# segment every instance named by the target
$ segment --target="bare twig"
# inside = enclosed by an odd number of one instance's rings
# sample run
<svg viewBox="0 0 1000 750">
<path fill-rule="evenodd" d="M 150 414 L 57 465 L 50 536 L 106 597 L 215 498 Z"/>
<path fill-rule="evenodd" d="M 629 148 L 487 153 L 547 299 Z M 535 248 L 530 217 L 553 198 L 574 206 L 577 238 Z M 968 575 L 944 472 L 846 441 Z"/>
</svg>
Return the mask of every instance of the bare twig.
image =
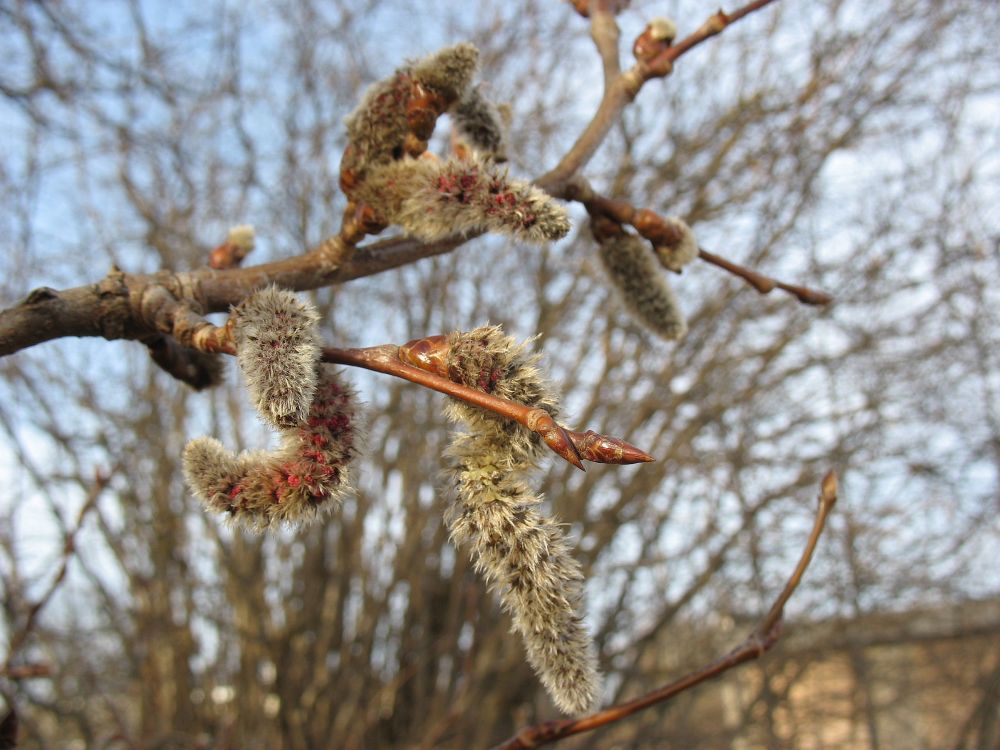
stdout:
<svg viewBox="0 0 1000 750">
<path fill-rule="evenodd" d="M 110 478 L 101 472 L 97 472 L 86 498 L 77 515 L 74 526 L 66 532 L 60 566 L 55 576 L 45 591 L 30 607 L 22 625 L 10 638 L 7 656 L 3 665 L 0 669 L 0 674 L 15 674 L 19 669 L 11 664 L 15 659 L 36 625 L 38 616 L 65 580 L 70 562 L 76 550 L 76 538 L 82 527 L 86 517 L 95 506 L 100 495 L 108 485 Z"/>
<path fill-rule="evenodd" d="M 537 185 L 550 194 L 562 197 L 568 182 L 594 155 L 618 119 L 622 111 L 635 97 L 646 82 L 652 79 L 669 75 L 675 60 L 707 39 L 718 34 L 731 24 L 769 4 L 775 0 L 756 0 L 728 14 L 721 10 L 709 17 L 695 32 L 648 61 L 640 61 L 606 85 L 602 100 L 590 122 L 570 149 L 555 167 L 535 181 Z M 609 68 L 605 59 L 605 72 Z M 580 10 L 578 3 L 573 6 Z"/>
<path fill-rule="evenodd" d="M 719 267 L 743 279 L 761 294 L 767 294 L 776 288 L 780 289 L 794 296 L 801 302 L 808 305 L 821 306 L 827 305 L 833 301 L 833 297 L 827 293 L 802 286 L 788 284 L 764 275 L 751 269 L 739 265 L 699 247 L 699 258 Z"/>
<path fill-rule="evenodd" d="M 554 452 L 583 471 L 583 459 L 603 463 L 627 464 L 652 461 L 652 456 L 622 440 L 601 435 L 592 431 L 581 433 L 568 430 L 557 423 L 546 411 L 504 399 L 464 385 L 436 373 L 405 362 L 399 357 L 400 347 L 393 345 L 383 345 L 373 347 L 354 349 L 323 348 L 323 358 L 325 362 L 359 367 L 395 376 L 437 391 L 510 419 L 538 434 Z"/>
<path fill-rule="evenodd" d="M 567 737 L 596 729 L 619 721 L 637 712 L 668 700 L 683 692 L 720 675 L 737 666 L 762 656 L 776 644 L 780 636 L 782 619 L 785 605 L 797 588 L 811 560 L 827 519 L 837 500 L 837 477 L 831 470 L 823 479 L 820 486 L 819 505 L 812 529 L 797 565 L 768 612 L 743 642 L 723 657 L 682 678 L 634 699 L 578 719 L 556 720 L 524 728 L 511 738 L 495 746 L 491 750 L 526 750 L 555 742 Z"/>
<path fill-rule="evenodd" d="M 584 179 L 578 178 L 567 186 L 565 197 L 583 204 L 591 216 L 605 217 L 619 224 L 628 224 L 634 227 L 645 237 L 655 244 L 672 244 L 680 240 L 681 235 L 672 225 L 650 209 L 638 209 L 626 201 L 613 199 L 596 193 Z M 803 286 L 788 284 L 732 262 L 700 247 L 698 257 L 743 279 L 761 294 L 767 294 L 777 288 L 794 296 L 804 304 L 819 306 L 827 305 L 833 301 L 832 295 Z"/>
</svg>

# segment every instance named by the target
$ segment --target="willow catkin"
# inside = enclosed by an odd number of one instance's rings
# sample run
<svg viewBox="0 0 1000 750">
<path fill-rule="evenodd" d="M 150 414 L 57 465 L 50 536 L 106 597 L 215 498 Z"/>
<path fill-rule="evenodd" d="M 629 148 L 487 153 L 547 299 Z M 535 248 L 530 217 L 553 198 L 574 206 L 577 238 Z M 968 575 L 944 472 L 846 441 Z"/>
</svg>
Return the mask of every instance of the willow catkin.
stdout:
<svg viewBox="0 0 1000 750">
<path fill-rule="evenodd" d="M 678 217 L 666 217 L 665 221 L 673 226 L 680 234 L 680 239 L 672 245 L 657 245 L 655 249 L 658 260 L 663 267 L 671 271 L 679 273 L 687 265 L 698 257 L 699 251 L 698 243 L 692 230 L 688 224 Z"/>
<path fill-rule="evenodd" d="M 414 81 L 436 92 L 450 102 L 461 97 L 470 84 L 477 65 L 478 51 L 473 45 L 465 43 L 444 48 L 412 64 L 399 69 L 393 75 L 370 86 L 366 91 L 359 105 L 346 119 L 349 148 L 344 158 L 346 168 L 354 172 L 359 180 L 363 180 L 371 168 L 392 162 L 401 156 L 401 149 L 410 127 L 407 118 L 407 108 L 412 97 Z"/>
<path fill-rule="evenodd" d="M 540 243 L 558 239 L 568 234 L 570 223 L 566 210 L 549 195 L 528 183 L 510 178 L 506 170 L 485 159 L 475 157 L 470 159 L 427 160 L 423 159 L 404 159 L 373 170 L 357 193 L 358 199 L 370 205 L 390 222 L 400 225 L 410 234 L 423 241 L 434 241 L 462 233 L 489 231 L 508 235 L 525 242 Z"/>
<path fill-rule="evenodd" d="M 495 161 L 501 162 L 506 160 L 505 145 L 500 113 L 496 106 L 484 97 L 477 86 L 468 90 L 463 97 L 454 107 L 451 114 L 459 135 L 474 148 Z"/>
<path fill-rule="evenodd" d="M 330 368 L 324 367 L 319 370 L 318 383 L 306 418 L 298 425 L 281 429 L 281 446 L 276 450 L 235 453 L 226 449 L 218 440 L 208 437 L 194 439 L 186 446 L 183 457 L 184 473 L 189 486 L 209 510 L 225 514 L 233 524 L 257 533 L 280 524 L 308 524 L 339 508 L 348 486 L 348 466 L 355 454 L 356 433 L 354 395 Z"/>
<path fill-rule="evenodd" d="M 332 370 L 319 364 L 318 314 L 312 305 L 301 301 L 292 293 L 271 287 L 255 292 L 233 310 L 233 329 L 239 365 L 246 379 L 249 395 L 259 416 L 282 434 L 278 450 L 231 453 L 215 438 L 205 437 L 190 441 L 183 452 L 184 473 L 188 484 L 209 510 L 226 514 L 233 523 L 256 532 L 283 523 L 309 523 L 339 506 L 348 483 L 348 465 L 356 453 L 355 397 Z"/>
<path fill-rule="evenodd" d="M 687 330 L 687 325 L 674 294 L 645 239 L 636 235 L 625 232 L 601 240 L 599 256 L 608 275 L 620 292 L 623 302 L 636 318 L 655 333 L 667 340 L 677 340 L 683 337 Z"/>
<path fill-rule="evenodd" d="M 512 627 L 524 640 L 527 658 L 557 706 L 566 713 L 580 713 L 593 706 L 600 686 L 593 646 L 577 611 L 580 605 L 582 572 L 558 523 L 535 509 L 541 499 L 524 480 L 535 467 L 541 450 L 539 436 L 509 420 L 460 402 L 448 405 L 448 417 L 466 425 L 468 431 L 455 436 L 448 451 L 456 463 L 452 471 L 458 497 L 446 516 L 453 541 L 469 545 L 476 569 L 498 594 L 502 605 L 512 618 Z M 452 378 L 469 386 L 554 413 L 556 401 L 535 366 L 535 357 L 524 355 L 524 347 L 495 327 L 485 327 L 451 335 L 447 367 Z"/>
<path fill-rule="evenodd" d="M 265 421 L 278 428 L 302 422 L 309 410 L 317 380 L 317 366 L 320 355 L 319 338 L 317 332 L 318 314 L 313 306 L 298 299 L 293 293 L 271 286 L 255 292 L 233 310 L 233 336 L 236 344 L 238 364 L 244 376 L 253 405 Z"/>
</svg>

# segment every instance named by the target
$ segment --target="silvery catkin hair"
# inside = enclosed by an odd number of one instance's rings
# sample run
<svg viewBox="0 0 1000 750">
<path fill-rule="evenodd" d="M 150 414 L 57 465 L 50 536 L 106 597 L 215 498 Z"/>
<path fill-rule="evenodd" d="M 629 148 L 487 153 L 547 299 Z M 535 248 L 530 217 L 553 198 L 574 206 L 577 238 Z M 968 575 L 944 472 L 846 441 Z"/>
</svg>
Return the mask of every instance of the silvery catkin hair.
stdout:
<svg viewBox="0 0 1000 750">
<path fill-rule="evenodd" d="M 257 292 L 234 310 L 234 333 L 240 365 L 245 375 L 252 400 L 261 418 L 280 431 L 282 443 L 277 450 L 233 453 L 212 437 L 190 440 L 183 453 L 184 473 L 188 484 L 209 510 L 227 514 L 231 522 L 256 533 L 282 523 L 309 523 L 339 507 L 347 488 L 349 464 L 356 452 L 355 396 L 330 368 L 320 365 L 315 310 L 290 293 L 271 288 Z"/>
<path fill-rule="evenodd" d="M 389 78 L 375 83 L 367 89 L 359 105 L 346 119 L 347 131 L 350 147 L 344 158 L 345 166 L 356 173 L 358 179 L 363 180 L 370 169 L 390 163 L 399 157 L 402 145 L 410 128 L 407 116 L 407 109 L 413 95 L 413 81 L 432 90 L 451 102 L 461 97 L 470 84 L 478 63 L 478 51 L 473 45 L 465 43 L 447 47 L 397 71 Z"/>
<path fill-rule="evenodd" d="M 461 233 L 488 231 L 505 234 L 526 242 L 541 243 L 558 239 L 569 233 L 570 225 L 567 211 L 550 196 L 527 182 L 511 179 L 505 169 L 483 158 L 476 157 L 471 159 L 428 160 L 407 158 L 373 169 L 368 178 L 357 190 L 357 197 L 374 208 L 388 220 L 422 241 L 433 241 Z"/>
<path fill-rule="evenodd" d="M 458 497 L 446 516 L 453 541 L 469 545 L 476 569 L 498 594 L 504 610 L 511 614 L 513 629 L 523 637 L 528 660 L 558 707 L 566 713 L 580 713 L 593 706 L 600 684 L 593 647 L 577 611 L 580 604 L 582 574 L 558 523 L 535 510 L 540 499 L 524 479 L 535 466 L 541 450 L 539 436 L 509 420 L 457 401 L 448 405 L 449 418 L 465 424 L 469 431 L 455 435 L 448 452 L 456 461 L 452 471 Z M 556 401 L 535 366 L 536 357 L 524 355 L 524 345 L 505 335 L 499 327 L 484 327 L 449 337 L 448 371 L 453 380 L 555 414 Z"/>
<path fill-rule="evenodd" d="M 454 107 L 451 112 L 452 117 L 459 134 L 473 147 L 488 157 L 498 162 L 506 160 L 504 137 L 500 114 L 496 106 L 484 97 L 478 87 L 471 87 Z"/>
<path fill-rule="evenodd" d="M 655 333 L 667 340 L 677 340 L 683 337 L 687 330 L 687 325 L 674 294 L 647 241 L 637 235 L 623 232 L 601 239 L 599 256 L 608 275 L 620 292 L 622 300 L 635 317 Z"/>
</svg>

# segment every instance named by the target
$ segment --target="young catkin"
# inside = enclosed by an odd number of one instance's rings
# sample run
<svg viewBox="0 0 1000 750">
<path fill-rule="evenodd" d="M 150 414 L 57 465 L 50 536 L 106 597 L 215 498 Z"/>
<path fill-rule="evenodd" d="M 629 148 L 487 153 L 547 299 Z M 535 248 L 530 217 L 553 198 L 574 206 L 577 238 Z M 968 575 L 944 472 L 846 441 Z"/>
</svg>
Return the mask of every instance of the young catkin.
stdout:
<svg viewBox="0 0 1000 750">
<path fill-rule="evenodd" d="M 457 401 L 448 405 L 448 417 L 465 425 L 468 432 L 456 434 L 448 451 L 455 461 L 452 471 L 458 497 L 446 516 L 452 539 L 458 544 L 468 544 L 476 568 L 496 593 L 524 642 L 527 658 L 558 707 L 566 713 L 581 713 L 594 705 L 600 685 L 592 643 L 577 611 L 580 605 L 582 572 L 558 523 L 535 509 L 540 499 L 524 479 L 535 468 L 541 450 L 539 436 L 509 420 Z M 494 326 L 451 335 L 447 369 L 454 381 L 554 413 L 555 400 L 535 365 L 536 357 L 525 355 L 523 347 Z"/>
<path fill-rule="evenodd" d="M 495 161 L 501 162 L 506 160 L 505 145 L 500 113 L 497 108 L 482 95 L 477 86 L 469 89 L 453 109 L 452 114 L 458 134 L 471 146 Z"/>
<path fill-rule="evenodd" d="M 659 245 L 655 248 L 657 256 L 662 266 L 670 271 L 679 272 L 688 264 L 698 257 L 699 251 L 698 244 L 693 232 L 688 224 L 678 217 L 667 217 L 666 221 L 674 226 L 681 233 L 681 239 L 673 245 Z"/>
<path fill-rule="evenodd" d="M 526 182 L 510 179 L 505 169 L 481 158 L 475 157 L 467 160 L 455 159 L 444 160 L 404 159 L 373 170 L 359 191 L 358 198 L 371 206 L 389 221 L 401 226 L 410 234 L 423 241 L 434 241 L 460 233 L 487 231 L 506 234 L 524 242 L 540 243 L 561 238 L 568 233 L 570 226 L 567 211 L 550 196 Z"/>
<path fill-rule="evenodd" d="M 372 168 L 392 162 L 401 156 L 402 146 L 410 128 L 407 117 L 407 109 L 411 99 L 414 80 L 450 101 L 460 98 L 470 84 L 477 65 L 478 51 L 473 45 L 465 43 L 447 47 L 395 72 L 392 76 L 369 87 L 358 106 L 346 119 L 349 148 L 345 154 L 343 166 L 354 173 L 359 181 L 363 180 Z"/>
<path fill-rule="evenodd" d="M 607 273 L 620 292 L 624 303 L 633 314 L 652 331 L 667 340 L 677 340 L 683 337 L 687 330 L 687 325 L 674 294 L 645 239 L 635 235 L 625 232 L 604 239 L 600 244 L 599 256 Z"/>
<path fill-rule="evenodd" d="M 298 299 L 293 293 L 271 286 L 255 292 L 233 310 L 233 332 L 237 350 L 237 358 L 255 408 L 265 421 L 277 428 L 301 423 L 310 408 L 315 390 L 320 349 L 316 327 L 320 318 L 314 307 Z"/>
<path fill-rule="evenodd" d="M 204 437 L 191 440 L 184 450 L 183 467 L 188 484 L 209 510 L 226 514 L 233 524 L 258 533 L 283 523 L 304 524 L 312 522 L 339 507 L 345 494 L 348 480 L 348 465 L 354 456 L 356 435 L 354 396 L 330 367 L 320 367 L 314 394 L 305 419 L 299 424 L 281 429 L 281 446 L 275 450 L 232 453 L 214 438 Z"/>
</svg>

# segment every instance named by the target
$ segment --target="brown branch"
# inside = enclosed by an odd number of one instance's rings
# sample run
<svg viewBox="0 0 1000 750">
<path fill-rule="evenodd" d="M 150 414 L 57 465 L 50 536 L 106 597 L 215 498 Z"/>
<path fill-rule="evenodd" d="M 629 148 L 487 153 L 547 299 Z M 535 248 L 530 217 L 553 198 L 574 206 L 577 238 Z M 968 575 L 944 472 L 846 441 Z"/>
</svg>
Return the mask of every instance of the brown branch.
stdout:
<svg viewBox="0 0 1000 750">
<path fill-rule="evenodd" d="M 400 347 L 393 345 L 383 345 L 373 347 L 354 349 L 323 348 L 323 362 L 359 367 L 401 378 L 448 395 L 512 420 L 538 434 L 555 453 L 583 471 L 583 459 L 601 463 L 629 464 L 652 461 L 652 456 L 622 440 L 601 435 L 592 431 L 581 433 L 569 430 L 559 425 L 545 410 L 529 407 L 455 382 L 448 378 L 405 362 L 399 357 Z"/>
<path fill-rule="evenodd" d="M 78 513 L 74 526 L 66 532 L 60 566 L 55 576 L 46 590 L 30 607 L 22 625 L 10 638 L 7 656 L 3 665 L 0 669 L 0 675 L 18 671 L 16 667 L 12 666 L 12 662 L 34 629 L 39 615 L 65 580 L 70 562 L 76 550 L 76 537 L 81 530 L 86 517 L 95 506 L 100 495 L 108 485 L 110 477 L 97 471 L 92 485 L 85 500 Z"/>
<path fill-rule="evenodd" d="M 818 508 L 812 529 L 797 565 L 768 612 L 743 642 L 723 657 L 675 681 L 634 699 L 581 718 L 551 721 L 524 728 L 512 737 L 492 748 L 492 750 L 528 750 L 620 721 L 637 712 L 666 701 L 737 666 L 763 656 L 776 644 L 780 637 L 784 607 L 797 588 L 811 560 L 827 519 L 837 500 L 837 478 L 834 472 L 830 470 L 821 482 Z"/>
<path fill-rule="evenodd" d="M 821 306 L 827 305 L 833 301 L 833 297 L 827 293 L 802 286 L 788 284 L 764 275 L 751 269 L 739 265 L 699 247 L 699 258 L 719 267 L 743 279 L 761 294 L 769 294 L 775 287 L 794 296 L 801 302 L 808 305 Z"/>
<path fill-rule="evenodd" d="M 673 62 L 684 54 L 708 39 L 722 32 L 725 28 L 746 16 L 770 4 L 776 0 L 755 0 L 728 14 L 721 9 L 709 17 L 695 32 L 664 51 L 647 62 L 640 61 L 633 70 L 638 74 L 643 84 L 650 79 L 667 76 L 672 72 Z"/>
<path fill-rule="evenodd" d="M 102 337 L 106 339 L 142 339 L 159 333 L 174 334 L 175 315 L 202 314 L 226 311 L 257 289 L 272 283 L 290 290 L 303 291 L 342 283 L 399 267 L 420 259 L 450 252 L 472 237 L 460 237 L 429 244 L 406 238 L 392 238 L 353 250 L 335 236 L 302 255 L 270 263 L 224 270 L 215 270 L 207 267 L 185 272 L 159 272 L 152 274 L 126 274 L 114 267 L 105 278 L 94 284 L 63 290 L 42 287 L 33 291 L 20 303 L 0 312 L 0 356 L 5 356 L 37 344 L 63 337 Z"/>
<path fill-rule="evenodd" d="M 655 246 L 660 244 L 673 245 L 681 239 L 680 232 L 670 223 L 650 209 L 638 209 L 626 201 L 613 199 L 596 193 L 584 179 L 578 177 L 567 186 L 564 197 L 582 203 L 592 217 L 605 217 L 619 224 L 628 224 L 632 226 Z M 743 279 L 761 294 L 767 294 L 777 288 L 794 296 L 804 304 L 819 306 L 827 305 L 833 301 L 833 297 L 825 292 L 798 285 L 788 284 L 727 260 L 700 247 L 699 258 Z"/>
<path fill-rule="evenodd" d="M 625 108 L 636 96 L 647 81 L 669 75 L 674 62 L 684 54 L 740 19 L 769 4 L 775 0 L 756 0 L 728 14 L 720 10 L 708 18 L 697 31 L 648 61 L 637 61 L 634 66 L 607 83 L 602 99 L 592 119 L 570 149 L 555 167 L 535 181 L 538 186 L 555 196 L 562 197 L 569 180 L 589 161 L 603 142 Z"/>
</svg>

